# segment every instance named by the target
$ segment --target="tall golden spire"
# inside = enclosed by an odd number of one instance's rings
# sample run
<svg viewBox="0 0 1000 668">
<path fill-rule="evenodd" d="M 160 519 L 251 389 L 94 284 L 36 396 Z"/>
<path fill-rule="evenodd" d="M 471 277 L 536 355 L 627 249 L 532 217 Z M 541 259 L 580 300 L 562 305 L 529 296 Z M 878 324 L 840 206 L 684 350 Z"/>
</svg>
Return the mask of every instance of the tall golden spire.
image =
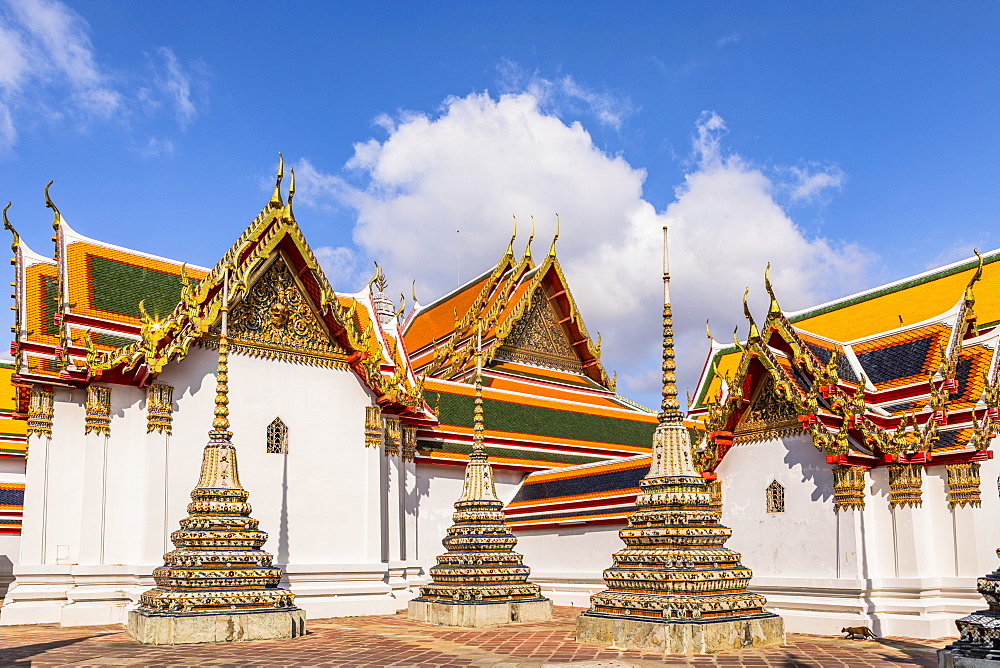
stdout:
<svg viewBox="0 0 1000 668">
<path fill-rule="evenodd" d="M 230 442 L 233 433 L 229 430 L 228 409 L 228 344 L 227 333 L 228 311 L 228 269 L 223 281 L 223 301 L 221 309 L 221 332 L 219 342 L 219 352 L 216 381 L 215 416 L 209 435 L 211 441 L 218 442 Z"/>
<path fill-rule="evenodd" d="M 663 317 L 663 350 L 662 373 L 662 394 L 661 411 L 659 418 L 661 424 L 682 421 L 682 416 L 679 410 L 679 402 L 677 398 L 675 353 L 674 349 L 672 316 L 669 284 L 670 280 L 668 250 L 668 228 L 663 226 L 663 280 L 664 294 Z"/>
<path fill-rule="evenodd" d="M 474 452 L 484 452 L 483 438 L 484 430 L 482 387 L 482 361 L 481 332 L 482 326 L 480 321 L 477 325 L 477 338 L 476 361 L 475 383 L 473 449 Z"/>
</svg>

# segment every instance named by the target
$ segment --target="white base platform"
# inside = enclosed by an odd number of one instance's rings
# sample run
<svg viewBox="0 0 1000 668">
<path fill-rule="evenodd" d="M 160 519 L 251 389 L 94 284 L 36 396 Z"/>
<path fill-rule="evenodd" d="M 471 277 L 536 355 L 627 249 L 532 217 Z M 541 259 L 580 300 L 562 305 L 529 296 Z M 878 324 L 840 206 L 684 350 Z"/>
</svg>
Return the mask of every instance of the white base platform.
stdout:
<svg viewBox="0 0 1000 668">
<path fill-rule="evenodd" d="M 597 644 L 618 649 L 678 654 L 704 654 L 750 647 L 781 645 L 785 643 L 785 633 L 782 619 L 775 615 L 723 621 L 648 621 L 636 618 L 584 614 L 577 616 L 577 642 Z"/>
<path fill-rule="evenodd" d="M 484 627 L 515 623 L 547 621 L 552 619 L 552 600 L 545 599 L 538 601 L 509 602 L 445 603 L 417 600 L 411 600 L 408 604 L 408 620 L 448 626 L 467 627 Z"/>
<path fill-rule="evenodd" d="M 127 628 L 129 635 L 142 644 L 165 645 L 231 642 L 259 640 L 296 638 L 305 634 L 305 612 L 299 609 L 287 610 L 272 610 L 234 614 L 195 614 L 179 615 L 153 614 L 134 610 L 129 613 Z"/>
</svg>

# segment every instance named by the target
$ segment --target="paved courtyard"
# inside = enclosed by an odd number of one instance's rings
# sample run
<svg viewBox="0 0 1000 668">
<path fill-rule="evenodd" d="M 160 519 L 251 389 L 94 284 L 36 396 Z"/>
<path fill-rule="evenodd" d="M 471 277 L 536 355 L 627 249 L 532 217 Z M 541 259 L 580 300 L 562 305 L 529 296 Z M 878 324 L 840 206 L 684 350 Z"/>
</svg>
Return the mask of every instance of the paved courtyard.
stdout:
<svg viewBox="0 0 1000 668">
<path fill-rule="evenodd" d="M 662 665 L 709 667 L 766 666 L 789 668 L 796 666 L 841 667 L 880 666 L 936 666 L 935 650 L 948 640 L 924 641 L 897 638 L 868 641 L 805 635 L 789 635 L 789 645 L 779 648 L 755 649 L 711 655 L 667 656 L 613 650 L 577 643 L 573 640 L 574 618 L 582 609 L 557 606 L 554 621 L 483 630 L 454 629 L 409 622 L 404 615 L 311 620 L 307 624 L 308 635 L 295 640 L 173 647 L 145 647 L 132 642 L 121 626 L 62 628 L 51 624 L 0 628 L 0 666 L 96 666 L 119 665 L 154 666 L 488 666 L 496 667 L 573 665 L 607 668 Z"/>
</svg>

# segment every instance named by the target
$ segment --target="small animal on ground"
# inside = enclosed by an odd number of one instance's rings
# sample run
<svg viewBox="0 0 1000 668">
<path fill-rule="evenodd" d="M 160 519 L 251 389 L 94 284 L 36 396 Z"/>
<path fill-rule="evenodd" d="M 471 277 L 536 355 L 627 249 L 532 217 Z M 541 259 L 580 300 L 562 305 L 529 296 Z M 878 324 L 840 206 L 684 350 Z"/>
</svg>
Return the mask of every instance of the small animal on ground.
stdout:
<svg viewBox="0 0 1000 668">
<path fill-rule="evenodd" d="M 878 637 L 867 627 L 860 626 L 858 627 L 848 627 L 842 628 L 841 632 L 847 634 L 846 639 L 854 639 L 858 638 L 867 639 L 877 639 Z"/>
</svg>

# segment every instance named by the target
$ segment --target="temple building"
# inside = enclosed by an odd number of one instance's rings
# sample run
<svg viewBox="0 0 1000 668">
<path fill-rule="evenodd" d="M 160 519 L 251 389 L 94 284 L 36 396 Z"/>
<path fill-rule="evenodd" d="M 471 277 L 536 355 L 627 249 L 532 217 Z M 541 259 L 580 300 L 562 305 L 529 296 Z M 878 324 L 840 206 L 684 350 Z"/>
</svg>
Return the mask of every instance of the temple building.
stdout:
<svg viewBox="0 0 1000 668">
<path fill-rule="evenodd" d="M 991 451 L 997 431 L 1000 325 L 1000 250 L 977 257 L 808 309 L 784 314 L 775 294 L 761 323 L 749 322 L 749 338 L 726 345 L 713 340 L 685 424 L 699 444 L 695 461 L 717 502 L 725 501 L 722 523 L 734 530 L 727 546 L 741 553 L 755 573 L 749 590 L 766 595 L 769 609 L 781 615 L 789 632 L 835 634 L 844 626 L 869 625 L 877 634 L 929 638 L 955 635 L 955 620 L 983 607 L 976 578 L 994 569 L 1000 531 L 990 519 L 1000 511 L 1000 468 Z M 505 510 L 535 577 L 556 604 L 583 606 L 604 587 L 605 555 L 620 549 L 618 533 L 632 511 L 651 462 L 648 454 L 530 473 Z"/>
<path fill-rule="evenodd" d="M 274 195 L 213 267 L 200 267 L 99 241 L 74 231 L 45 190 L 55 238 L 51 256 L 32 251 L 5 220 L 14 237 L 16 317 L 9 410 L 28 437 L 23 533 L 0 545 L 14 572 L 0 611 L 0 624 L 38 623 L 83 624 L 123 623 L 162 570 L 199 478 L 206 426 L 212 423 L 224 287 L 228 283 L 228 414 L 239 455 L 241 487 L 248 493 L 281 582 L 308 617 L 395 613 L 428 584 L 472 453 L 475 361 L 469 337 L 480 327 L 483 335 L 482 448 L 492 464 L 497 498 L 507 505 L 527 475 L 582 465 L 604 465 L 647 453 L 656 419 L 652 412 L 619 396 L 600 362 L 600 343 L 589 337 L 552 246 L 536 265 L 530 244 L 517 256 L 512 243 L 495 267 L 425 307 L 415 303 L 408 313 L 385 295 L 389 279 L 381 270 L 358 292 L 334 291 L 306 241 L 293 214 L 294 180 L 286 192 L 280 167 Z M 544 542 L 528 535 L 525 549 L 544 549 Z"/>
<path fill-rule="evenodd" d="M 1000 251 L 993 252 L 803 311 L 785 313 L 764 272 L 771 305 L 759 325 L 746 308 L 749 335 L 728 345 L 713 341 L 690 416 L 705 421 L 697 463 L 706 476 L 720 480 L 725 523 L 735 528 L 731 543 L 755 568 L 754 590 L 764 594 L 792 631 L 828 633 L 843 626 L 869 625 L 879 635 L 936 638 L 955 634 L 955 619 L 982 607 L 975 578 L 994 568 L 1000 532 L 994 519 L 1000 508 L 997 486 L 1000 467 L 992 451 L 998 429 L 1000 320 Z"/>
</svg>

